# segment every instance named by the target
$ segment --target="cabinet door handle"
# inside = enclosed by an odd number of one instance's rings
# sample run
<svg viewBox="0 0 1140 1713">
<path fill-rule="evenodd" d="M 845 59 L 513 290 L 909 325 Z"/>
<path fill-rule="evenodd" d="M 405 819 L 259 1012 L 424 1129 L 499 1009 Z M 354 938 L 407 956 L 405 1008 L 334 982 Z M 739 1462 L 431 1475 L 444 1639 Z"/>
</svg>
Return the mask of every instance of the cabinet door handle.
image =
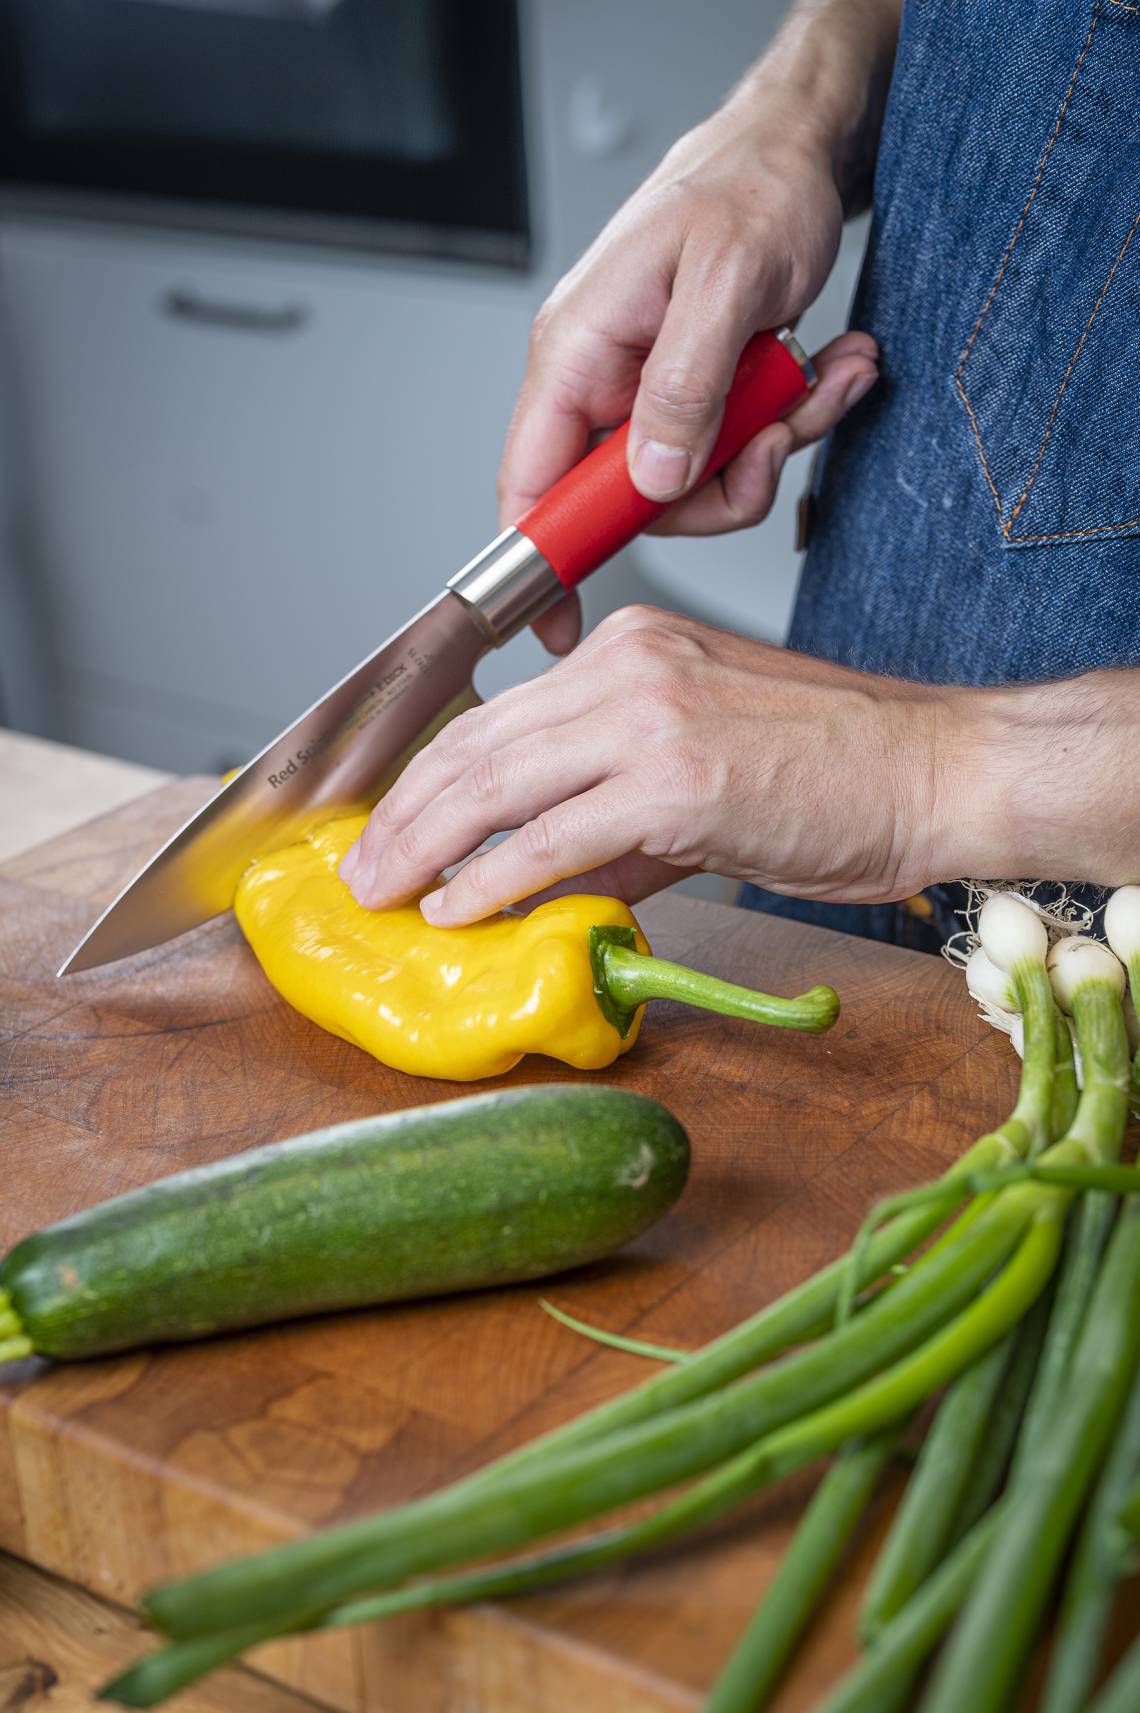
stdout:
<svg viewBox="0 0 1140 1713">
<path fill-rule="evenodd" d="M 266 306 L 206 297 L 188 288 L 170 288 L 161 299 L 161 312 L 173 319 L 225 330 L 282 336 L 300 331 L 310 321 L 310 311 L 307 305 L 299 303 Z"/>
</svg>

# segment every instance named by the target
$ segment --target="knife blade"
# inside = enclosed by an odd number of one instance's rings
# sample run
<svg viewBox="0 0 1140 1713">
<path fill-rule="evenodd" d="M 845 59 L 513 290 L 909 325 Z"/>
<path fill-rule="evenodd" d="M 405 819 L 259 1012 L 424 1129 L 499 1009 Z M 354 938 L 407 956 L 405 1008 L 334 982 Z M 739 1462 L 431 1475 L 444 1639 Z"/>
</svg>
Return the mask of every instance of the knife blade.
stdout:
<svg viewBox="0 0 1140 1713">
<path fill-rule="evenodd" d="M 472 675 L 484 653 L 508 640 L 629 542 L 667 509 L 640 496 L 627 474 L 627 422 L 571 470 L 519 520 L 474 557 L 427 606 L 329 690 L 234 776 L 172 836 L 110 904 L 57 972 L 62 976 L 133 955 L 186 932 L 230 908 L 243 871 L 259 855 L 297 839 L 323 820 L 372 807 L 413 755 L 458 713 L 478 703 Z M 702 481 L 714 474 L 762 428 L 786 413 L 815 381 L 813 368 L 791 332 L 758 333 L 744 349 L 726 404 L 722 425 Z"/>
</svg>

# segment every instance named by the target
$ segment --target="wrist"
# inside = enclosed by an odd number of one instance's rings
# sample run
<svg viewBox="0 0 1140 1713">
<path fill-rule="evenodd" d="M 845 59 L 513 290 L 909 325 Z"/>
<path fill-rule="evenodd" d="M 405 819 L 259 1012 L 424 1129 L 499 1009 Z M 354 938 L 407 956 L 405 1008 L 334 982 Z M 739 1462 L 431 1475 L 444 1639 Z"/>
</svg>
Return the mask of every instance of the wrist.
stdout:
<svg viewBox="0 0 1140 1713">
<path fill-rule="evenodd" d="M 1135 831 L 1140 822 L 1140 783 L 1124 760 L 1140 748 L 1140 707 L 1135 673 L 1100 671 L 1072 681 L 994 689 L 946 691 L 945 714 L 938 746 L 938 808 L 931 852 L 932 879 L 975 879 L 1078 881 L 1112 887 L 1140 880 L 1140 852 Z"/>
<path fill-rule="evenodd" d="M 728 105 L 749 113 L 769 134 L 774 124 L 782 138 L 793 140 L 827 167 L 849 214 L 861 207 L 871 178 L 895 48 L 902 0 L 798 0 L 771 46 L 730 98 Z"/>
<path fill-rule="evenodd" d="M 932 725 L 931 772 L 932 781 L 930 839 L 927 856 L 930 882 L 976 879 L 1023 878 L 1025 874 L 1018 848 L 1022 841 L 1016 804 L 1022 795 L 1017 788 L 1017 731 L 1021 718 L 1016 691 L 951 688 L 931 692 L 936 712 Z"/>
</svg>

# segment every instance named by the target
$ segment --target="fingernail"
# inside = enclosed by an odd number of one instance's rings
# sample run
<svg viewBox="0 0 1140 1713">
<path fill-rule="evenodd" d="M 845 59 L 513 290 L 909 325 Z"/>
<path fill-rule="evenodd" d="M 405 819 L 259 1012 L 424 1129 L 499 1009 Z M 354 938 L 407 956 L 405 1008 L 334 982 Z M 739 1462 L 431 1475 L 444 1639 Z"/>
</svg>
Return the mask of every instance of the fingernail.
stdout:
<svg viewBox="0 0 1140 1713">
<path fill-rule="evenodd" d="M 357 866 L 349 885 L 354 900 L 364 908 L 376 908 L 378 903 L 375 870 L 369 865 Z"/>
<path fill-rule="evenodd" d="M 342 859 L 338 871 L 339 876 L 345 884 L 350 884 L 358 864 L 360 856 L 360 845 L 359 840 L 350 847 Z"/>
<path fill-rule="evenodd" d="M 444 889 L 440 888 L 435 891 L 427 894 L 421 899 L 420 904 L 421 913 L 429 923 L 437 924 L 444 909 Z"/>
<path fill-rule="evenodd" d="M 665 501 L 682 493 L 688 479 L 691 463 L 691 454 L 686 449 L 672 446 L 653 440 L 644 440 L 638 448 L 634 460 L 634 470 L 638 487 L 647 497 Z"/>
<path fill-rule="evenodd" d="M 844 398 L 843 405 L 844 410 L 848 411 L 861 399 L 866 395 L 878 379 L 877 373 L 860 375 L 849 388 Z"/>
</svg>

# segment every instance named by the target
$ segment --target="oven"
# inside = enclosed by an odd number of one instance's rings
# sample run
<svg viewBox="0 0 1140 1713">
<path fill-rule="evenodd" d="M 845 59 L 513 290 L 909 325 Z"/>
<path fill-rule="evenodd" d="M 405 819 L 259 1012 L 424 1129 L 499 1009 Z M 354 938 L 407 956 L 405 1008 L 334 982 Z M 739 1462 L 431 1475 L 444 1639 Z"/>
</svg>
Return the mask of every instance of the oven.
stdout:
<svg viewBox="0 0 1140 1713">
<path fill-rule="evenodd" d="M 7 203 L 82 207 L 106 217 L 337 242 L 523 267 L 530 248 L 516 0 L 0 0 L 0 183 Z"/>
</svg>

